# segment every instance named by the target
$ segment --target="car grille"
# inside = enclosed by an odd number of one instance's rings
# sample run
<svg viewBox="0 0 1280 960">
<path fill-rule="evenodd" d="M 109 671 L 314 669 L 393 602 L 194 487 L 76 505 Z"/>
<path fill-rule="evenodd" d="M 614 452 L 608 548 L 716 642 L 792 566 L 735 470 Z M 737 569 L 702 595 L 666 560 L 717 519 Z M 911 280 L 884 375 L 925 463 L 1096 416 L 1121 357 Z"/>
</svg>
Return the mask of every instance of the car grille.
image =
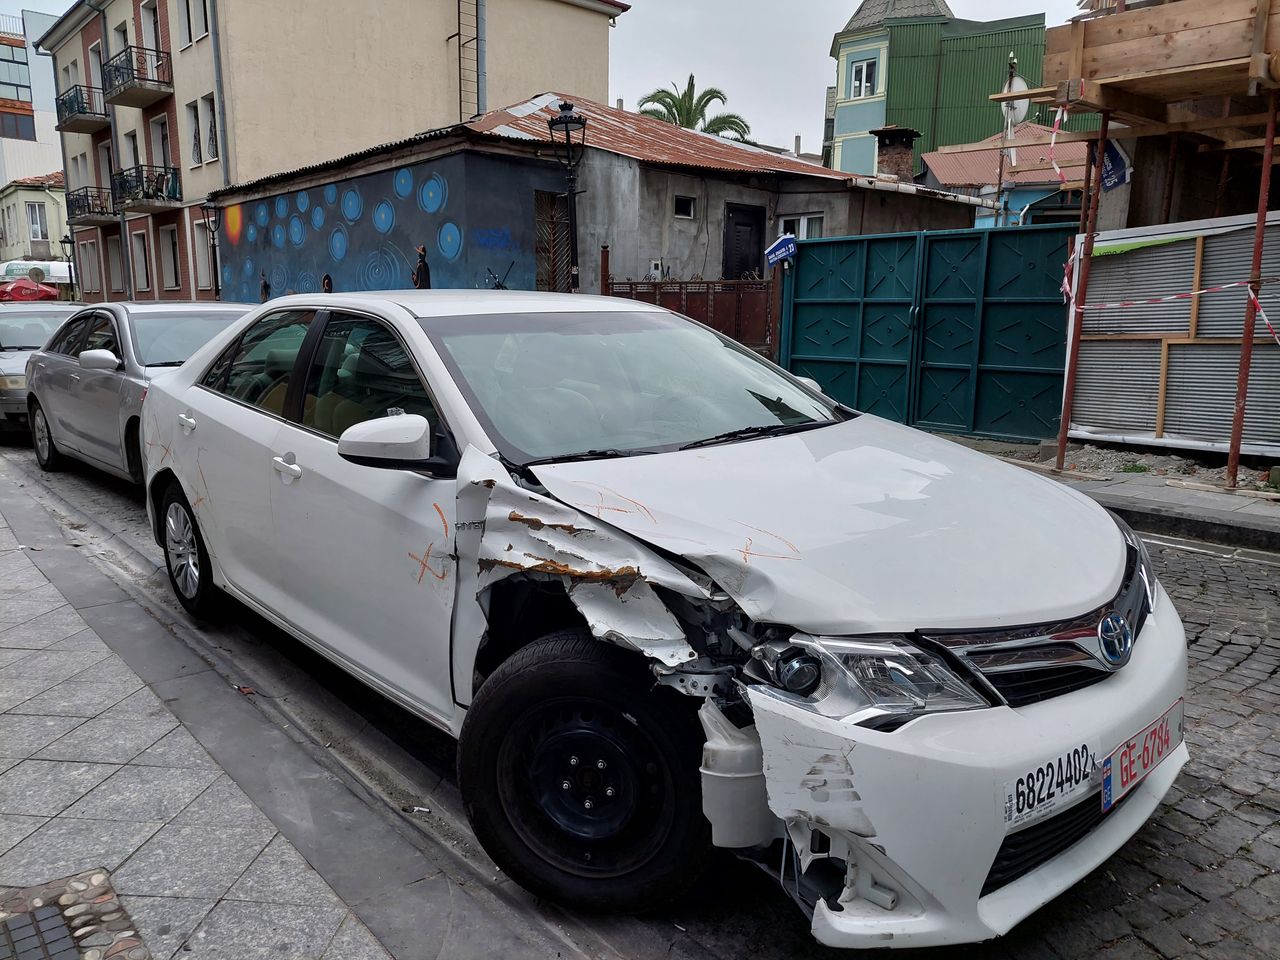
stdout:
<svg viewBox="0 0 1280 960">
<path fill-rule="evenodd" d="M 1067 665 L 1054 667 L 1011 671 L 985 674 L 985 678 L 1001 695 L 1010 707 L 1020 707 L 1055 697 L 1090 686 L 1110 676 L 1108 672 L 1086 666 Z"/>
<path fill-rule="evenodd" d="M 980 896 L 985 896 L 1013 882 L 1056 857 L 1085 837 L 1133 794 L 1127 794 L 1114 804 L 1110 811 L 1103 813 L 1099 793 L 1095 792 L 1066 810 L 1041 822 L 1006 836 L 983 885 Z"/>
</svg>

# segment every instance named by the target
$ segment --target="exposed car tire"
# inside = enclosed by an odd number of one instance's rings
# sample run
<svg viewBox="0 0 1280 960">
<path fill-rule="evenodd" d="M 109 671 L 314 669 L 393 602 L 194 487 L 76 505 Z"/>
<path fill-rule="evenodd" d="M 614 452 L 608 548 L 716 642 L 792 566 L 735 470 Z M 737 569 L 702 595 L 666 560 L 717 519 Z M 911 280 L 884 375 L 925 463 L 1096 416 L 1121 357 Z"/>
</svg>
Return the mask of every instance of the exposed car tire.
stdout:
<svg viewBox="0 0 1280 960">
<path fill-rule="evenodd" d="M 676 899 L 697 881 L 710 851 L 710 828 L 702 813 L 699 765 L 703 738 L 693 700 L 655 683 L 637 658 L 592 637 L 584 629 L 553 633 L 519 650 L 486 679 L 468 711 L 460 735 L 459 780 L 466 813 L 484 849 L 507 874 L 533 893 L 584 909 L 642 912 Z"/>
<path fill-rule="evenodd" d="M 53 472 L 60 470 L 63 465 L 63 457 L 54 442 L 48 422 L 39 401 L 32 398 L 29 409 L 32 441 L 38 464 L 44 471 Z"/>
<path fill-rule="evenodd" d="M 179 483 L 175 480 L 167 488 L 161 503 L 160 518 L 166 566 L 173 591 L 184 608 L 196 618 L 213 620 L 220 611 L 223 595 L 213 583 L 211 566 L 207 550 L 194 513 Z"/>
</svg>

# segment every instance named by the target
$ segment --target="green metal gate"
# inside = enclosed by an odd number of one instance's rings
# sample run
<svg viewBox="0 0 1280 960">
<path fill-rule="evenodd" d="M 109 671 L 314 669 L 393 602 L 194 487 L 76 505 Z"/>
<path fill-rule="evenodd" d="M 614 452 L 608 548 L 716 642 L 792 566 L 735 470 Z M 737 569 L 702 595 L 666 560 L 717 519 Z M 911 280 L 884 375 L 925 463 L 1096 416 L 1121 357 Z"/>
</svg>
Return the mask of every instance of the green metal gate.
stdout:
<svg viewBox="0 0 1280 960">
<path fill-rule="evenodd" d="M 1067 314 L 1060 289 L 1072 226 L 1048 226 L 911 233 L 802 241 L 785 282 L 780 333 L 781 363 L 796 374 L 816 379 L 832 397 L 865 412 L 929 429 L 1019 440 L 1037 440 L 1056 436 L 1060 414 Z"/>
</svg>

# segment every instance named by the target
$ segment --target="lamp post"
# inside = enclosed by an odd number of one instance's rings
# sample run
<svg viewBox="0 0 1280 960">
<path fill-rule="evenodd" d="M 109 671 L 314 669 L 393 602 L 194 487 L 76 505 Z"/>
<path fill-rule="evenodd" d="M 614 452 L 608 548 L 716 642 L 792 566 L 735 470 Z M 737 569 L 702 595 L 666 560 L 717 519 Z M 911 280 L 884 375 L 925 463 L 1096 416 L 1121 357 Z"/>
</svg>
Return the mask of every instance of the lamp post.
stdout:
<svg viewBox="0 0 1280 960">
<path fill-rule="evenodd" d="M 205 218 L 210 254 L 214 296 L 215 300 L 220 300 L 220 266 L 218 254 L 218 236 L 220 228 L 222 209 L 211 203 L 207 199 L 199 205 Z"/>
<path fill-rule="evenodd" d="M 74 253 L 74 243 L 68 231 L 59 242 L 69 266 L 70 292 L 70 299 L 75 300 L 76 296 Z"/>
<path fill-rule="evenodd" d="M 557 158 L 565 169 L 567 188 L 567 205 L 570 240 L 570 292 L 576 293 L 579 289 L 579 261 L 576 208 L 577 182 L 576 170 L 582 158 L 585 142 L 586 118 L 575 113 L 573 103 L 563 102 L 559 106 L 559 113 L 548 120 L 552 141 L 557 151 Z"/>
</svg>

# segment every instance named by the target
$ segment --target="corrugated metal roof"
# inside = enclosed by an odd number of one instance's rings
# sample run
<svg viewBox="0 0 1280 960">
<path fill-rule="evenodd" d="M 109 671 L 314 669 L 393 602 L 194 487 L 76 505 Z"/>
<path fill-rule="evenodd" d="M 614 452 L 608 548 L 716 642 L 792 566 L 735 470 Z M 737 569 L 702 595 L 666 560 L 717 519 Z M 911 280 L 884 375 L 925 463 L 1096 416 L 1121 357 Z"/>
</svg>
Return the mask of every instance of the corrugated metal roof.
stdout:
<svg viewBox="0 0 1280 960">
<path fill-rule="evenodd" d="M 850 19 L 842 32 L 847 32 L 874 27 L 889 19 L 921 17 L 952 17 L 953 15 L 945 0 L 864 0 Z"/>
<path fill-rule="evenodd" d="M 928 152 L 923 154 L 923 160 L 939 183 L 949 187 L 995 185 L 999 170 L 999 148 L 961 153 Z M 1058 143 L 1055 148 L 1055 157 L 1068 181 L 1082 181 L 1085 173 L 1087 144 L 1082 142 Z M 1009 167 L 1006 160 L 1005 181 L 1025 184 L 1056 183 L 1057 178 L 1052 169 L 1040 170 L 1021 170 Z M 1048 146 L 1041 145 L 1017 149 L 1017 157 L 1020 163 L 1048 162 Z M 1027 122 L 1018 125 L 1014 132 L 1015 140 L 1051 134 L 1051 128 L 1040 124 Z M 980 142 L 999 142 L 1003 135 L 997 134 Z"/>
</svg>

